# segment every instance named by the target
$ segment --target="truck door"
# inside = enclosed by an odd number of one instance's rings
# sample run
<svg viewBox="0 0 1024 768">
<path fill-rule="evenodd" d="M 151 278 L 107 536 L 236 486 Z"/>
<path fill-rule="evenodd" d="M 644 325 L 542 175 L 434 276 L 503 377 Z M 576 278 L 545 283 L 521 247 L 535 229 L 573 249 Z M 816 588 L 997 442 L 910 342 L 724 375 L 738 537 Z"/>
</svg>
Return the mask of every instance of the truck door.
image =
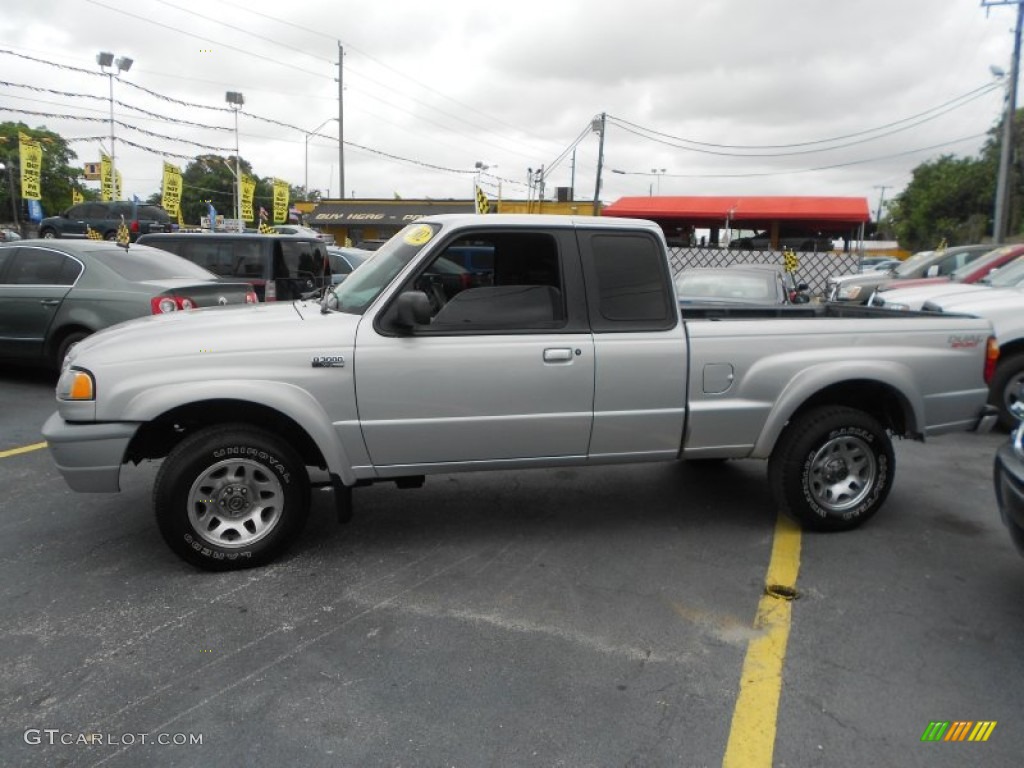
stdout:
<svg viewBox="0 0 1024 768">
<path fill-rule="evenodd" d="M 525 231 L 488 229 L 461 235 L 437 251 L 437 256 L 407 279 L 399 291 L 423 291 L 432 303 L 431 323 L 418 326 L 410 333 L 396 333 L 390 325 L 398 292 L 380 312 L 365 315 L 356 334 L 355 375 L 359 416 L 367 449 L 374 465 L 408 467 L 497 461 L 509 466 L 545 458 L 586 457 L 592 423 L 595 368 L 592 337 L 587 327 L 577 246 L 571 230 Z M 471 272 L 445 256 L 447 246 L 488 248 L 495 255 L 492 269 Z"/>
<path fill-rule="evenodd" d="M 686 340 L 662 242 L 653 232 L 601 230 L 581 230 L 578 234 L 584 269 L 589 318 L 594 336 L 596 362 L 594 424 L 588 456 L 599 461 L 612 461 L 622 458 L 660 460 L 675 458 L 681 447 L 686 410 L 687 354 Z"/>
</svg>

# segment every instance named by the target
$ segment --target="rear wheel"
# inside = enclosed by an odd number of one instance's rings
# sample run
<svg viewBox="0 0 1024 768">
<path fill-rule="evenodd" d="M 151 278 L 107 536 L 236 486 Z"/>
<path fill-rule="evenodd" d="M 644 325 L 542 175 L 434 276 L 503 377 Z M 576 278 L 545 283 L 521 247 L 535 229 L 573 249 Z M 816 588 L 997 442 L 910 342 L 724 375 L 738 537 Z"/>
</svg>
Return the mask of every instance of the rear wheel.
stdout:
<svg viewBox="0 0 1024 768">
<path fill-rule="evenodd" d="M 105 233 L 103 239 L 106 241 L 114 241 L 117 235 L 116 230 L 114 231 L 110 231 Z"/>
<path fill-rule="evenodd" d="M 1024 352 L 1018 352 L 999 361 L 990 385 L 990 403 L 999 410 L 999 424 L 1006 429 L 1012 429 L 1020 420 L 1012 411 L 1013 406 L 1018 403 L 1024 403 Z"/>
<path fill-rule="evenodd" d="M 799 521 L 804 528 L 823 531 L 837 531 L 855 528 L 875 514 L 889 493 L 894 478 L 894 455 L 889 435 L 874 418 L 859 410 L 841 406 L 824 406 L 810 409 L 794 418 L 780 436 L 768 464 L 769 481 L 776 502 L 781 509 Z"/>
<path fill-rule="evenodd" d="M 188 437 L 172 450 L 159 471 L 154 488 L 154 506 L 161 535 L 173 551 L 186 561 L 208 570 L 230 570 L 264 565 L 282 553 L 302 529 L 308 513 L 309 501 L 308 476 L 303 462 L 289 445 L 272 434 L 243 424 L 213 426 Z"/>
</svg>

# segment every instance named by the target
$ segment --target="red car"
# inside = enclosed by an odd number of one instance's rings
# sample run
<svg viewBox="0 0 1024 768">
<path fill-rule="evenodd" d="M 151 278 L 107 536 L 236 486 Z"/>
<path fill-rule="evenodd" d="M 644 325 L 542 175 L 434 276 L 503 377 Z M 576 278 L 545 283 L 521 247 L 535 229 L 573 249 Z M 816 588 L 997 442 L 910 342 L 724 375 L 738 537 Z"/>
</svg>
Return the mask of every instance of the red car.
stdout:
<svg viewBox="0 0 1024 768">
<path fill-rule="evenodd" d="M 886 281 L 877 288 L 875 292 L 882 293 L 889 290 L 901 289 L 931 284 L 938 284 L 949 282 L 970 284 L 977 282 L 988 275 L 992 271 L 1006 265 L 1024 255 L 1024 245 L 1009 245 L 996 248 L 983 256 L 958 268 L 950 276 L 939 276 Z"/>
</svg>

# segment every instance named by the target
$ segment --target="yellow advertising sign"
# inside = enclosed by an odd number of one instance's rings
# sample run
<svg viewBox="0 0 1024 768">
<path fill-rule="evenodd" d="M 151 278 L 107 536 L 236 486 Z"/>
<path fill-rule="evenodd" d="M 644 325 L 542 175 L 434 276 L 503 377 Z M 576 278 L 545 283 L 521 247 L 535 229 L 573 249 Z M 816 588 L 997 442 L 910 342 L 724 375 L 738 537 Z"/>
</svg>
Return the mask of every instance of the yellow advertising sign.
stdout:
<svg viewBox="0 0 1024 768">
<path fill-rule="evenodd" d="M 77 187 L 73 187 L 72 189 L 71 202 L 73 206 L 84 201 L 84 199 L 80 191 Z"/>
<path fill-rule="evenodd" d="M 273 219 L 274 223 L 286 223 L 288 219 L 289 189 L 289 183 L 275 178 L 273 184 Z"/>
<path fill-rule="evenodd" d="M 255 219 L 253 208 L 253 203 L 256 186 L 256 180 L 248 175 L 243 175 L 242 180 L 242 218 L 246 221 L 251 221 Z"/>
<path fill-rule="evenodd" d="M 29 136 L 19 132 L 20 157 L 21 169 L 21 198 L 41 200 L 40 188 L 42 152 L 40 143 Z"/>
<path fill-rule="evenodd" d="M 101 201 L 110 201 L 114 199 L 112 185 L 111 162 L 109 156 L 101 152 Z"/>
<path fill-rule="evenodd" d="M 112 165 L 110 157 L 101 152 L 101 200 L 106 201 L 114 201 L 122 199 L 123 181 L 121 172 L 117 170 L 116 177 L 116 189 L 112 188 L 112 182 L 111 175 Z"/>
<path fill-rule="evenodd" d="M 164 162 L 163 167 L 163 179 L 161 205 L 171 217 L 179 217 L 182 186 L 182 179 L 180 167 Z"/>
</svg>

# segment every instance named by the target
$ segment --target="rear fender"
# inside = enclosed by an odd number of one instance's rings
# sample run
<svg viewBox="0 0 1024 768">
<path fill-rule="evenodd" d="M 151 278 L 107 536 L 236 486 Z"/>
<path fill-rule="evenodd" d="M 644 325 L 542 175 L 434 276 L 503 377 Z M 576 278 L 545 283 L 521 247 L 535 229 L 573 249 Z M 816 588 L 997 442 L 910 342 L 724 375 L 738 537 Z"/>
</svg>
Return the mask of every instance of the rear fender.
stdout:
<svg viewBox="0 0 1024 768">
<path fill-rule="evenodd" d="M 908 433 L 916 433 L 919 425 L 924 424 L 924 403 L 917 394 L 918 387 L 909 368 L 889 362 L 883 363 L 873 363 L 859 360 L 846 362 L 828 362 L 801 371 L 792 378 L 775 402 L 751 454 L 751 458 L 768 458 L 780 434 L 793 415 L 816 394 L 834 385 L 859 381 L 885 385 L 899 393 L 904 407 Z M 838 400 L 830 404 L 855 406 L 857 404 Z"/>
</svg>

